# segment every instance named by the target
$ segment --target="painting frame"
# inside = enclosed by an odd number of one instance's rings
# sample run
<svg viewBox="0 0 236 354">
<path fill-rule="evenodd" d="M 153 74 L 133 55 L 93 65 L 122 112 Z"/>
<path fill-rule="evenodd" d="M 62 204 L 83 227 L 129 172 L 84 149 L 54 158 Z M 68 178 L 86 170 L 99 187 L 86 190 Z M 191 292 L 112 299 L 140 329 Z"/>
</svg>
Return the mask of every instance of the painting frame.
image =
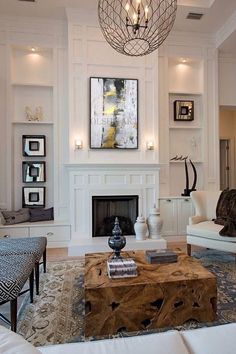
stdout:
<svg viewBox="0 0 236 354">
<path fill-rule="evenodd" d="M 174 121 L 182 121 L 180 122 L 187 121 L 193 121 L 194 119 L 194 101 L 192 100 L 175 100 L 174 103 Z"/>
<path fill-rule="evenodd" d="M 22 187 L 22 207 L 25 208 L 25 207 L 32 208 L 44 208 L 45 206 L 45 196 L 46 188 L 44 187 Z"/>
<path fill-rule="evenodd" d="M 25 183 L 42 183 L 46 182 L 46 165 L 45 161 L 22 161 L 22 182 Z"/>
<path fill-rule="evenodd" d="M 137 150 L 139 146 L 138 131 L 139 133 L 138 120 L 138 79 L 106 77 L 89 77 L 90 97 L 89 108 L 90 120 L 89 139 L 90 145 L 90 149 L 109 150 Z"/>
<path fill-rule="evenodd" d="M 44 135 L 22 135 L 22 152 L 23 156 L 30 157 L 45 157 L 46 155 L 46 136 Z"/>
</svg>

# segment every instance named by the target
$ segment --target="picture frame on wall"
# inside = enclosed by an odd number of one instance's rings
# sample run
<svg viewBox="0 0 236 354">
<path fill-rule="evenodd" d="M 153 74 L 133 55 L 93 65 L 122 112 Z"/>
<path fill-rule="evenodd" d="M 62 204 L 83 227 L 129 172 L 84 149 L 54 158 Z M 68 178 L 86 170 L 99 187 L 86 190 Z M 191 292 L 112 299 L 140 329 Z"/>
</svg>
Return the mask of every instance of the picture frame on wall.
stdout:
<svg viewBox="0 0 236 354">
<path fill-rule="evenodd" d="M 193 121 L 194 119 L 194 101 L 192 100 L 175 100 L 174 103 L 174 121 Z"/>
<path fill-rule="evenodd" d="M 23 161 L 22 164 L 22 177 L 23 183 L 37 183 L 46 182 L 46 165 L 44 161 Z"/>
<path fill-rule="evenodd" d="M 22 138 L 22 142 L 23 156 L 41 157 L 45 157 L 46 155 L 46 139 L 45 135 L 23 135 Z"/>
<path fill-rule="evenodd" d="M 136 79 L 113 78 L 97 77 L 90 77 L 90 149 L 138 149 L 138 80 Z"/>
<path fill-rule="evenodd" d="M 34 207 L 39 207 L 44 208 L 45 206 L 45 192 L 46 188 L 44 187 L 23 187 L 22 190 L 22 207 L 29 207 L 33 208 Z"/>
</svg>

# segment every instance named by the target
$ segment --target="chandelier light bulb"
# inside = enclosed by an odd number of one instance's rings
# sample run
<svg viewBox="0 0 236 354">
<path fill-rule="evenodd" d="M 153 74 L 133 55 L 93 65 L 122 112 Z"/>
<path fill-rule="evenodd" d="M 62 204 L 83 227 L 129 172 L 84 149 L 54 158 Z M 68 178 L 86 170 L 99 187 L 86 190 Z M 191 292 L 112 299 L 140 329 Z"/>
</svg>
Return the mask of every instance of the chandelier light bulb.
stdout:
<svg viewBox="0 0 236 354">
<path fill-rule="evenodd" d="M 177 5 L 177 0 L 113 0 L 98 0 L 98 14 L 100 26 L 103 34 L 110 46 L 120 53 L 131 56 L 141 56 L 149 54 L 155 50 L 164 42 L 172 28 L 176 17 Z"/>
</svg>

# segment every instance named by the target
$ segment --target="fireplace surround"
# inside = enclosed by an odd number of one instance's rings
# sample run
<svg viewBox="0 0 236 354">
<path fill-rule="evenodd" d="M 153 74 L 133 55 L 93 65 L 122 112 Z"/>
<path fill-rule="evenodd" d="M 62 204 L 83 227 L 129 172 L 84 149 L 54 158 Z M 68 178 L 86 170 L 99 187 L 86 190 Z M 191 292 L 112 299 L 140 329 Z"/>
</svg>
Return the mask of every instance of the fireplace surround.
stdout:
<svg viewBox="0 0 236 354">
<path fill-rule="evenodd" d="M 108 237 L 93 237 L 93 229 L 92 225 L 93 215 L 93 210 L 92 203 L 93 197 L 98 197 L 102 196 L 107 197 L 112 196 L 117 197 L 138 196 L 138 214 L 147 217 L 154 204 L 158 204 L 159 190 L 159 173 L 160 165 L 156 164 L 94 164 L 85 163 L 83 164 L 65 164 L 69 174 L 69 182 L 70 196 L 69 201 L 70 205 L 71 239 L 69 246 L 69 255 L 74 256 L 79 255 L 83 255 L 90 252 L 109 251 L 109 247 L 107 243 Z M 150 248 L 148 249 L 166 248 L 166 243 L 165 239 L 155 240 L 148 239 L 144 241 L 136 241 L 135 236 L 126 236 L 127 242 L 125 249 L 141 249 Z"/>
</svg>

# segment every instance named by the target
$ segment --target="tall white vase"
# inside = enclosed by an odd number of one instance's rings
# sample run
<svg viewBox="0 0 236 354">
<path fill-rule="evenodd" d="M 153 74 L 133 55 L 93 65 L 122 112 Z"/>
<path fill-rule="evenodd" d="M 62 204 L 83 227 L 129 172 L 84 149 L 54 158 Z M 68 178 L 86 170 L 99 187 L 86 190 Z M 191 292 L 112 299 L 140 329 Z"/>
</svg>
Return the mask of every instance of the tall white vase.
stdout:
<svg viewBox="0 0 236 354">
<path fill-rule="evenodd" d="M 141 240 L 145 240 L 146 238 L 147 233 L 148 229 L 145 219 L 143 216 L 139 216 L 137 219 L 135 225 L 134 223 L 134 227 L 136 238 L 136 240 L 141 241 Z"/>
<path fill-rule="evenodd" d="M 160 239 L 161 237 L 161 232 L 163 225 L 163 221 L 161 217 L 160 216 L 160 212 L 158 208 L 157 209 L 155 204 L 153 208 L 150 211 L 149 217 L 148 215 L 147 221 L 149 233 L 149 237 L 152 239 Z"/>
</svg>

